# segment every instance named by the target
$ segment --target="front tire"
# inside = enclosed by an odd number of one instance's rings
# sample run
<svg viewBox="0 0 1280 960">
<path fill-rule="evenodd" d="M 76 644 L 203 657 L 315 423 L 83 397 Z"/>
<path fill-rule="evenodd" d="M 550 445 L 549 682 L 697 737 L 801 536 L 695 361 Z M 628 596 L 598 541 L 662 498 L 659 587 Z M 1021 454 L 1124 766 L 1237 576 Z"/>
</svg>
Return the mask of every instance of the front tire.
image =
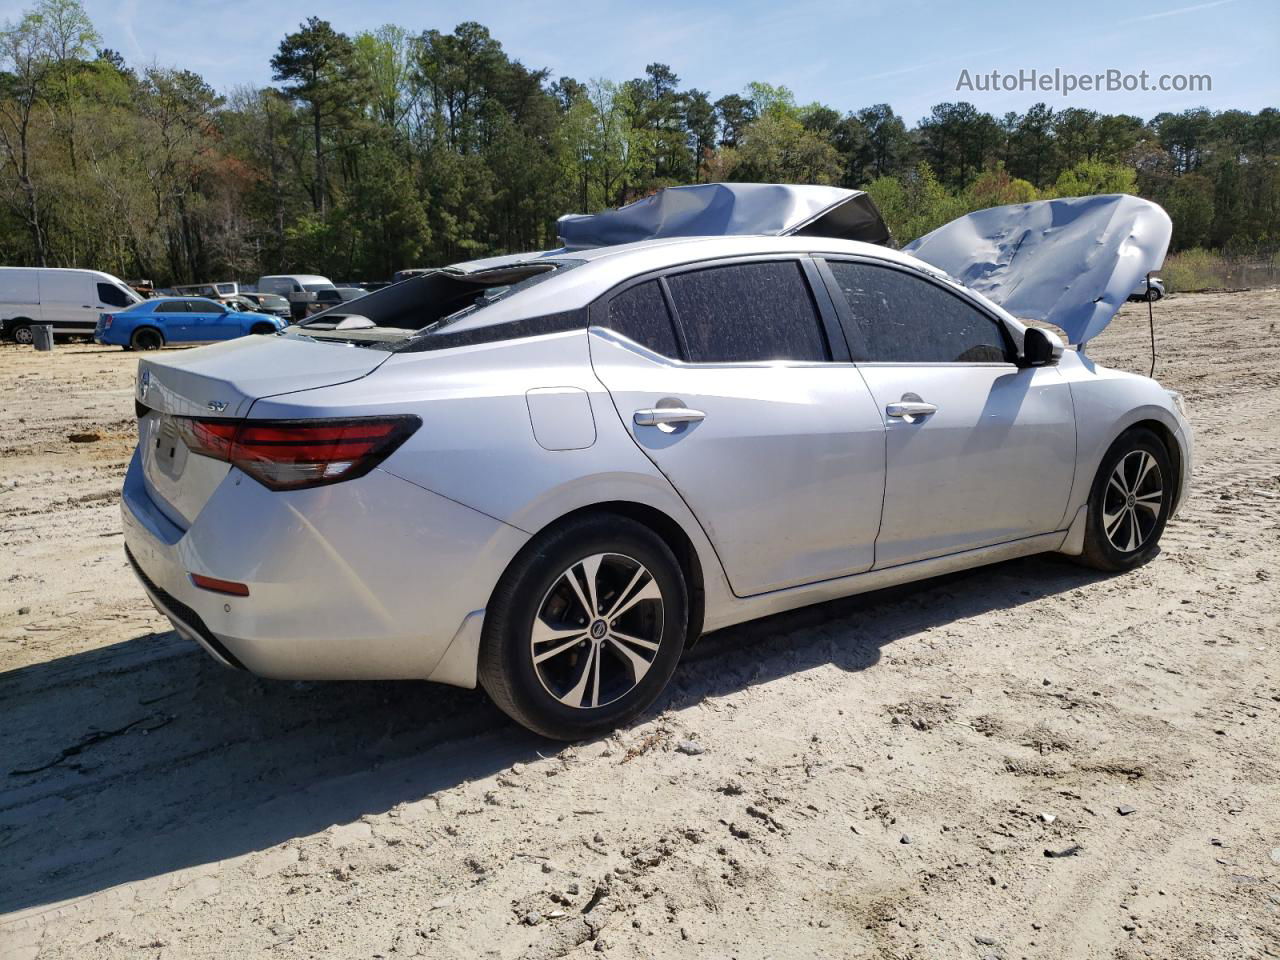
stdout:
<svg viewBox="0 0 1280 960">
<path fill-rule="evenodd" d="M 1082 562 L 1097 569 L 1113 572 L 1129 570 L 1154 557 L 1173 504 L 1175 478 L 1169 453 L 1160 438 L 1147 428 L 1134 428 L 1118 438 L 1103 458 L 1091 490 Z"/>
<path fill-rule="evenodd" d="M 31 346 L 34 342 L 34 335 L 30 325 L 26 323 L 19 323 L 12 327 L 11 332 L 14 342 L 22 345 Z"/>
<path fill-rule="evenodd" d="M 512 563 L 495 588 L 486 614 L 479 660 L 479 681 L 501 710 L 531 730 L 553 739 L 574 740 L 592 737 L 628 723 L 659 698 L 683 653 L 688 625 L 688 590 L 681 568 L 669 546 L 649 528 L 617 514 L 595 514 L 577 518 L 532 540 Z"/>
</svg>

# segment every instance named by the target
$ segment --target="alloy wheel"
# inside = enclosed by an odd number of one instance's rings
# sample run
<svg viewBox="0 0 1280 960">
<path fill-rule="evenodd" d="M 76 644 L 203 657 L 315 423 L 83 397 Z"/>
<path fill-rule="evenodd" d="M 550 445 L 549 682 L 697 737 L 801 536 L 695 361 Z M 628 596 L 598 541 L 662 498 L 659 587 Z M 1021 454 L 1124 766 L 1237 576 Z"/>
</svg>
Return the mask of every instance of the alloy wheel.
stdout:
<svg viewBox="0 0 1280 960">
<path fill-rule="evenodd" d="M 1131 553 L 1141 548 L 1152 535 L 1159 521 L 1163 503 L 1163 480 L 1160 468 L 1154 456 L 1146 450 L 1138 449 L 1130 452 L 1120 459 L 1109 478 L 1103 501 L 1102 523 L 1104 532 L 1113 547 L 1123 553 Z"/>
<path fill-rule="evenodd" d="M 661 589 L 650 571 L 639 561 L 618 553 L 598 553 L 579 560 L 558 576 L 539 604 L 531 627 L 529 648 L 534 670 L 545 691 L 566 706 L 584 710 L 604 706 L 626 695 L 639 684 L 656 659 L 663 635 L 664 604 Z"/>
</svg>

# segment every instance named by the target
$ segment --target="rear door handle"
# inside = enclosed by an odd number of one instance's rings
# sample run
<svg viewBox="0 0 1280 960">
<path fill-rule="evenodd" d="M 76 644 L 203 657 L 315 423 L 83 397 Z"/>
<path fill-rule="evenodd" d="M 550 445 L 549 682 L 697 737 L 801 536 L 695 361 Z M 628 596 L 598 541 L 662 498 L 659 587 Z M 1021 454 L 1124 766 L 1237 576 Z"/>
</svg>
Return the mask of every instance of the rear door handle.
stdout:
<svg viewBox="0 0 1280 960">
<path fill-rule="evenodd" d="M 638 410 L 634 412 L 633 419 L 635 424 L 641 426 L 650 426 L 671 425 L 703 421 L 706 416 L 704 412 L 694 409 L 683 407 L 658 407 Z"/>
<path fill-rule="evenodd" d="M 891 417 L 911 420 L 911 418 L 928 416 L 936 413 L 938 409 L 936 405 L 926 402 L 917 400 L 913 401 L 904 400 L 890 403 L 886 407 L 886 414 Z"/>
</svg>

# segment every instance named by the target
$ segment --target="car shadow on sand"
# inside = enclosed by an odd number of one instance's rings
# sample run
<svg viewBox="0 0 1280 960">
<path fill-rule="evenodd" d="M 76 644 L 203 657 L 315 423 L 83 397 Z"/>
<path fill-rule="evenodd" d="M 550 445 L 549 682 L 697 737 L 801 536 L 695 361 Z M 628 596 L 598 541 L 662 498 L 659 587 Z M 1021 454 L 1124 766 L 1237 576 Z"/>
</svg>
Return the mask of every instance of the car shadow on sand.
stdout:
<svg viewBox="0 0 1280 960">
<path fill-rule="evenodd" d="M 479 692 L 412 682 L 295 683 L 265 680 L 219 667 L 205 654 L 172 633 L 142 635 L 120 643 L 0 675 L 5 734 L 0 744 L 0 859 L 6 864 L 0 890 L 0 914 L 37 907 L 185 868 L 235 857 L 414 801 L 560 748 L 511 723 Z M 691 705 L 826 663 L 854 672 L 875 666 L 882 648 L 902 637 L 992 610 L 1008 609 L 1083 586 L 1099 576 L 1056 558 L 1030 558 L 811 607 L 711 634 L 689 651 L 667 695 L 650 713 Z"/>
</svg>

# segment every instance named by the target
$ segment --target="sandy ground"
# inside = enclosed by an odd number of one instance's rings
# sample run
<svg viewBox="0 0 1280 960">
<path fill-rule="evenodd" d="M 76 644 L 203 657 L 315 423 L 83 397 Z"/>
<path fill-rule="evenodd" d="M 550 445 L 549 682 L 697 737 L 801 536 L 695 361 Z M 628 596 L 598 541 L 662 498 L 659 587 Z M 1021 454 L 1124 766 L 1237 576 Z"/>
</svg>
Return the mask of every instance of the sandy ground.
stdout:
<svg viewBox="0 0 1280 960">
<path fill-rule="evenodd" d="M 708 638 L 691 653 L 658 711 L 612 739 L 562 748 L 517 729 L 477 693 L 416 683 L 299 684 L 265 681 L 223 669 L 169 631 L 135 584 L 122 559 L 117 492 L 132 442 L 131 356 L 82 344 L 47 355 L 0 347 L 0 719 L 0 955 L 7 960 L 67 957 L 525 957 L 1232 958 L 1280 956 L 1280 355 L 1280 291 L 1174 297 L 1158 306 L 1161 379 L 1187 396 L 1199 434 L 1195 492 L 1152 564 L 1124 576 L 1103 577 L 1056 558 L 1034 558 L 787 615 Z M 1102 362 L 1147 371 L 1146 307 L 1128 307 L 1091 351 Z"/>
</svg>

